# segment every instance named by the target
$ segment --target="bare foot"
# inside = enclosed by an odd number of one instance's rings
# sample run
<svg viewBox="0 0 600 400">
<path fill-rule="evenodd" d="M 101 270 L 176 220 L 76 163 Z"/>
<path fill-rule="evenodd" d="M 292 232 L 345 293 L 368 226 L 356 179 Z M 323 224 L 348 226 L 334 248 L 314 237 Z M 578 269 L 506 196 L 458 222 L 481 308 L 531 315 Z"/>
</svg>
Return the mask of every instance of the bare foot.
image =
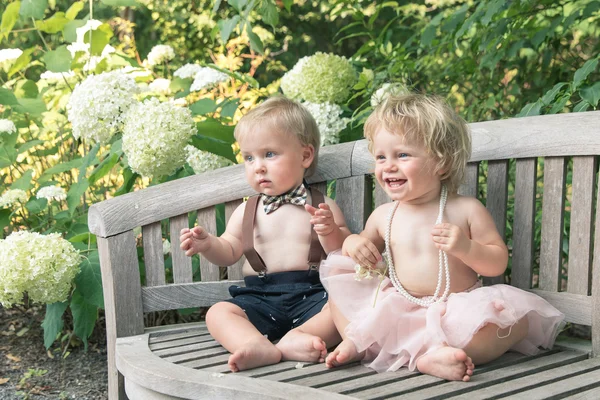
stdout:
<svg viewBox="0 0 600 400">
<path fill-rule="evenodd" d="M 417 368 L 421 373 L 435 376 L 446 380 L 469 381 L 475 367 L 470 357 L 468 357 L 464 350 L 446 346 L 425 355 L 418 359 L 417 364 Z"/>
<path fill-rule="evenodd" d="M 335 350 L 328 355 L 325 361 L 327 367 L 331 368 L 343 365 L 357 360 L 361 360 L 364 356 L 364 352 L 359 353 L 356 348 L 355 344 L 349 339 L 345 339 L 337 346 Z"/>
<path fill-rule="evenodd" d="M 244 370 L 255 368 L 260 366 L 269 365 L 277 363 L 281 360 L 281 353 L 267 338 L 261 338 L 261 339 L 249 341 L 235 351 L 229 358 L 228 363 L 229 367 L 232 372 L 238 372 Z"/>
<path fill-rule="evenodd" d="M 294 330 L 291 330 L 284 336 L 280 340 L 276 345 L 277 349 L 281 352 L 281 359 L 285 361 L 323 362 L 327 353 L 326 343 L 320 338 L 316 336 Z"/>
</svg>

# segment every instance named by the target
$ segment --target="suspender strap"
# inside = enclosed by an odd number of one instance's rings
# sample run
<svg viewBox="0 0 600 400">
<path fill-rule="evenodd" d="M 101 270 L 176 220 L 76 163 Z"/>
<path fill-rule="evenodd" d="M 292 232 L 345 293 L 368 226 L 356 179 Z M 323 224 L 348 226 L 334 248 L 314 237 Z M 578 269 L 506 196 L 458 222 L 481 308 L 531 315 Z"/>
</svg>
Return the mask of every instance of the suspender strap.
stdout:
<svg viewBox="0 0 600 400">
<path fill-rule="evenodd" d="M 254 270 L 259 273 L 266 273 L 267 268 L 262 258 L 254 248 L 254 225 L 257 208 L 261 195 L 249 197 L 246 205 L 243 217 L 242 228 L 242 243 L 244 255 Z M 318 239 L 318 236 L 311 226 L 311 244 L 310 244 L 308 261 L 310 268 L 316 268 L 321 260 L 326 255 Z M 309 188 L 311 195 L 311 204 L 317 208 L 319 204 L 324 202 L 324 197 L 322 193 L 315 189 Z"/>
<path fill-rule="evenodd" d="M 267 268 L 262 258 L 254 248 L 254 224 L 258 202 L 261 196 L 257 195 L 249 198 L 246 205 L 243 218 L 242 227 L 242 243 L 244 255 L 254 270 L 259 273 L 266 273 Z"/>
</svg>

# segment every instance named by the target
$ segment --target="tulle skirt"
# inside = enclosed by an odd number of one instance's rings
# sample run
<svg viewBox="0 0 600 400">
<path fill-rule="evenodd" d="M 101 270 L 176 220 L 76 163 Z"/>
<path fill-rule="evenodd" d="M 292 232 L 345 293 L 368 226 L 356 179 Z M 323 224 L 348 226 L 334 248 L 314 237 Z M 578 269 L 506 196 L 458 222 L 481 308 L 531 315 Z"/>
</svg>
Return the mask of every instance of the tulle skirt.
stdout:
<svg viewBox="0 0 600 400">
<path fill-rule="evenodd" d="M 478 286 L 468 291 L 450 294 L 445 302 L 438 303 L 426 308 L 412 303 L 396 290 L 387 276 L 381 281 L 377 275 L 372 279 L 355 281 L 355 262 L 350 258 L 333 252 L 320 266 L 321 280 L 334 304 L 349 321 L 345 334 L 353 341 L 359 352 L 365 351 L 364 364 L 378 372 L 393 371 L 405 366 L 414 371 L 419 357 L 446 344 L 456 348 L 464 348 L 482 327 L 490 323 L 499 326 L 499 335 L 507 335 L 511 331 L 504 329 L 511 327 L 524 317 L 529 319 L 529 334 L 511 349 L 529 355 L 536 354 L 541 348 L 551 348 L 564 322 L 564 315 L 541 297 L 517 288 L 503 284 L 484 287 Z"/>
</svg>

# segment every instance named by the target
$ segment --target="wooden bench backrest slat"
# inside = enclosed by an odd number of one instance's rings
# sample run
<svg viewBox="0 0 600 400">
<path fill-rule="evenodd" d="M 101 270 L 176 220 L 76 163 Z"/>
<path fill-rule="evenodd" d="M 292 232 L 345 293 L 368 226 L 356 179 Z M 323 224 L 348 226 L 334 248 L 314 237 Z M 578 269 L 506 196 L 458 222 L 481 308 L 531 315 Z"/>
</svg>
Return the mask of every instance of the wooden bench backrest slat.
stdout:
<svg viewBox="0 0 600 400">
<path fill-rule="evenodd" d="M 535 230 L 537 161 L 537 158 L 516 159 L 515 189 L 513 233 L 511 284 L 522 289 L 530 289 L 532 286 L 532 275 L 534 262 L 535 246 L 534 238 Z"/>
<path fill-rule="evenodd" d="M 363 229 L 366 220 L 372 209 L 371 182 L 370 176 L 365 175 L 348 178 L 338 179 L 336 185 L 336 201 L 343 213 L 348 227 L 352 233 L 360 233 Z"/>
<path fill-rule="evenodd" d="M 198 210 L 197 219 L 198 225 L 204 228 L 209 234 L 217 235 L 216 214 L 216 210 L 214 206 Z M 202 281 L 216 281 L 220 279 L 220 274 L 218 266 L 210 262 L 207 258 L 200 254 L 200 272 Z"/>
<path fill-rule="evenodd" d="M 391 199 L 387 194 L 383 188 L 377 183 L 375 183 L 374 198 L 373 200 L 374 204 L 374 208 L 376 208 L 382 205 L 391 201 Z"/>
<path fill-rule="evenodd" d="M 500 236 L 505 240 L 507 208 L 508 178 L 508 160 L 496 160 L 488 162 L 487 190 L 486 207 L 490 213 L 493 219 Z M 504 276 L 486 277 L 483 280 L 485 285 L 504 283 Z"/>
<path fill-rule="evenodd" d="M 165 275 L 164 258 L 162 240 L 161 222 L 159 221 L 142 227 L 142 236 L 144 251 L 144 262 L 146 274 L 146 286 L 150 286 L 165 285 Z"/>
<path fill-rule="evenodd" d="M 594 206 L 596 165 L 597 160 L 595 156 L 579 156 L 573 158 L 572 191 L 569 247 L 567 290 L 572 293 L 589 294 L 591 282 L 591 276 L 593 213 Z"/>
<path fill-rule="evenodd" d="M 243 285 L 243 280 L 222 280 L 224 281 L 196 282 L 184 284 L 175 284 L 141 288 L 143 303 L 143 311 L 147 312 L 198 307 L 209 307 L 217 302 L 230 297 L 228 289 L 231 285 Z"/>
<path fill-rule="evenodd" d="M 560 280 L 560 273 L 562 265 L 562 248 L 565 194 L 566 168 L 566 161 L 564 157 L 546 157 L 544 161 L 544 191 L 542 201 L 542 223 L 540 253 L 540 263 L 539 286 L 541 290 L 555 291 L 559 290 Z"/>
<path fill-rule="evenodd" d="M 193 281 L 192 272 L 192 262 L 190 257 L 186 256 L 184 251 L 180 247 L 180 243 L 179 239 L 181 230 L 185 228 L 189 228 L 188 216 L 186 213 L 170 218 L 169 222 L 171 243 L 171 249 L 173 280 L 176 283 L 189 283 Z"/>
<path fill-rule="evenodd" d="M 479 177 L 479 162 L 469 162 L 466 168 L 464 182 L 459 188 L 458 193 L 465 196 L 468 196 L 477 198 L 478 185 Z"/>
<path fill-rule="evenodd" d="M 243 255 L 236 263 L 232 265 L 227 267 L 227 273 L 228 279 L 232 280 L 236 280 L 243 279 L 242 268 L 245 261 L 245 256 Z M 244 201 L 240 199 L 225 203 L 225 219 L 227 225 L 231 216 L 240 204 Z"/>
<path fill-rule="evenodd" d="M 596 200 L 596 208 L 595 221 L 593 251 L 594 256 L 592 263 L 592 285 L 591 289 L 592 295 L 591 299 L 592 303 L 592 352 L 593 356 L 600 356 L 600 212 L 598 212 L 598 207 L 600 207 L 600 184 L 597 185 Z"/>
</svg>

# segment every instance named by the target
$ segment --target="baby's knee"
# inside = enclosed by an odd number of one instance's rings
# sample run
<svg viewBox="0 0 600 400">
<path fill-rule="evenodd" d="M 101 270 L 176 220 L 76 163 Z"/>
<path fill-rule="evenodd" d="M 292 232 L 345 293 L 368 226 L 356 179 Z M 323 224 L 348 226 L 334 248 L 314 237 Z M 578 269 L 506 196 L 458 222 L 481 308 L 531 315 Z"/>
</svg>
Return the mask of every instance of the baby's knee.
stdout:
<svg viewBox="0 0 600 400">
<path fill-rule="evenodd" d="M 237 315 L 243 317 L 247 319 L 246 313 L 238 306 L 232 303 L 223 301 L 215 304 L 209 308 L 205 318 L 207 325 L 211 325 L 214 323 L 220 323 L 222 319 L 232 315 Z"/>
</svg>

